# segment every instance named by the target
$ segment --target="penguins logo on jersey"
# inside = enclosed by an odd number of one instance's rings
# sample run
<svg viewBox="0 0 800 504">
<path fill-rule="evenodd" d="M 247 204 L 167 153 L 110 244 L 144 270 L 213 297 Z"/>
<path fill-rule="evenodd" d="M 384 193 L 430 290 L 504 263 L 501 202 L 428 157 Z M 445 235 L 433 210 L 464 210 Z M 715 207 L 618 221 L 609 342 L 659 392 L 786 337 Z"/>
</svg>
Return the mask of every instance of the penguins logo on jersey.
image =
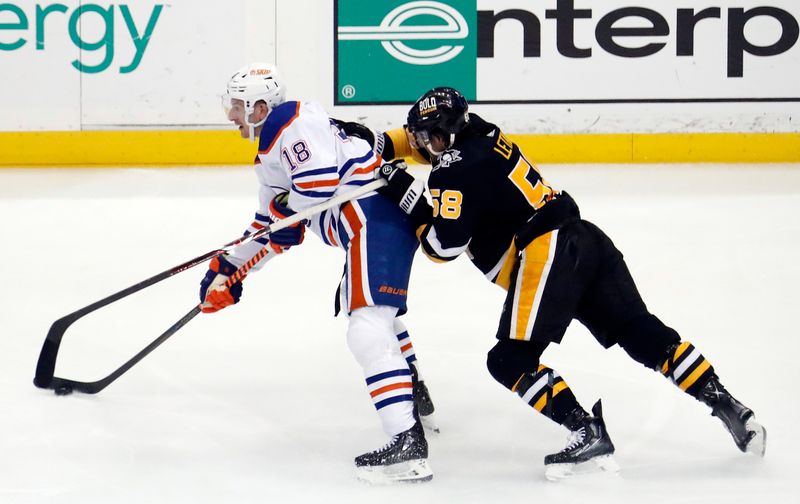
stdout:
<svg viewBox="0 0 800 504">
<path fill-rule="evenodd" d="M 459 150 L 452 149 L 444 152 L 439 156 L 438 161 L 436 165 L 433 170 L 440 168 L 447 168 L 452 164 L 461 160 L 460 154 Z"/>
</svg>

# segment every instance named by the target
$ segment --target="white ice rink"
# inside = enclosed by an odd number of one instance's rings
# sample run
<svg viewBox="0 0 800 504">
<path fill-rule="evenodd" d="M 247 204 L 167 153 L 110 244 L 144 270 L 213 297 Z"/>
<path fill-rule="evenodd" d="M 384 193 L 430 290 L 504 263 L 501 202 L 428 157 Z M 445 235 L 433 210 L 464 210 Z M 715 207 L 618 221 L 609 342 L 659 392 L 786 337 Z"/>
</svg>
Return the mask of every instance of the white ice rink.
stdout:
<svg viewBox="0 0 800 504">
<path fill-rule="evenodd" d="M 60 397 L 31 385 L 38 353 L 50 324 L 59 317 L 236 238 L 249 222 L 255 209 L 255 177 L 246 167 L 159 169 L 0 169 L 0 504 L 218 503 L 588 503 L 799 503 L 797 455 L 800 451 L 800 333 L 798 329 L 800 270 L 800 166 L 543 166 L 546 178 L 574 195 L 585 217 L 605 230 L 623 252 L 649 308 L 707 355 L 729 389 L 756 412 L 769 434 L 765 460 L 740 454 L 718 419 L 659 375 L 636 364 L 618 346 L 605 352 L 578 323 L 571 325 L 563 345 L 549 348 L 542 360 L 562 374 L 586 409 L 600 396 L 622 471 L 618 477 L 589 476 L 551 484 L 543 478 L 543 456 L 564 447 L 567 432 L 544 419 L 491 379 L 483 363 L 492 344 L 504 292 L 484 280 L 465 258 L 439 266 L 418 255 L 413 272 L 407 321 L 436 407 L 442 434 L 429 437 L 434 481 L 421 485 L 370 488 L 353 479 L 352 458 L 385 442 L 360 372 L 344 343 L 345 320 L 332 318 L 332 299 L 345 255 L 322 245 L 315 236 L 247 279 L 241 303 L 216 315 L 200 315 L 101 394 Z M 86 317 L 67 330 L 55 375 L 82 381 L 104 377 L 194 306 L 203 265 Z"/>
</svg>

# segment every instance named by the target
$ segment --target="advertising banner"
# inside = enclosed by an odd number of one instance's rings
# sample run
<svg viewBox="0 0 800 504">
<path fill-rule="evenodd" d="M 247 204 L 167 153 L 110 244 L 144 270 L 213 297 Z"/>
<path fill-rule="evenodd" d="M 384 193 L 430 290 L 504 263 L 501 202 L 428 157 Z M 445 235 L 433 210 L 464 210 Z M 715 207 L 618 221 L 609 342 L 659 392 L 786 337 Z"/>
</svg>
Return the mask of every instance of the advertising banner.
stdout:
<svg viewBox="0 0 800 504">
<path fill-rule="evenodd" d="M 474 103 L 567 103 L 800 101 L 800 88 L 796 76 L 800 61 L 799 33 L 800 3 L 795 0 L 607 0 L 600 2 L 584 0 L 335 0 L 335 101 L 336 105 L 409 103 L 431 86 L 446 85 L 458 88 Z"/>
<path fill-rule="evenodd" d="M 187 0 L 120 2 L 104 0 L 62 0 L 58 1 L 0 0 L 0 119 L 0 130 L 68 130 L 116 127 L 139 127 L 226 124 L 219 98 L 229 77 L 236 69 L 252 60 L 274 61 L 275 57 L 274 0 L 232 0 L 225 2 Z"/>
</svg>

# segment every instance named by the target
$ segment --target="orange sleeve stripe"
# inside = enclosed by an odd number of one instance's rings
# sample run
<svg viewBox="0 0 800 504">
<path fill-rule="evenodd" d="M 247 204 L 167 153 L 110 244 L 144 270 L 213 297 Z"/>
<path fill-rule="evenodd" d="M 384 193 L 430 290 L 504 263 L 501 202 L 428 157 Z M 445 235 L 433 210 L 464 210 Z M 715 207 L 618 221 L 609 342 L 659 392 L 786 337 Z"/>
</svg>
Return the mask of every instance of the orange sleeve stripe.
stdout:
<svg viewBox="0 0 800 504">
<path fill-rule="evenodd" d="M 409 344 L 404 345 L 401 347 L 401 351 L 404 352 L 414 347 L 413 346 L 411 343 L 407 343 Z"/>
<path fill-rule="evenodd" d="M 339 183 L 338 177 L 337 179 L 325 180 L 319 180 L 308 182 L 301 182 L 294 184 L 298 187 L 302 189 L 312 189 L 318 187 L 324 187 L 337 186 Z"/>
<path fill-rule="evenodd" d="M 379 158 L 378 160 L 371 164 L 371 165 L 357 169 L 352 172 L 353 175 L 368 173 L 370 173 L 374 171 L 380 164 L 381 162 Z"/>
</svg>

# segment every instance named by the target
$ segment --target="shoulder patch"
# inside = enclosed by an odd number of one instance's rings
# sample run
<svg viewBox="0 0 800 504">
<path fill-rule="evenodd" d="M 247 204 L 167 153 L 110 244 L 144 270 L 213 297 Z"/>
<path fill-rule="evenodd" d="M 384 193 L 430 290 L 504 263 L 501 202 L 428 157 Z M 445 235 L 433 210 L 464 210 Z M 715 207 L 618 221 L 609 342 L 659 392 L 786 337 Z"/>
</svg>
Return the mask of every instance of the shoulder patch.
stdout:
<svg viewBox="0 0 800 504">
<path fill-rule="evenodd" d="M 435 166 L 433 166 L 433 170 L 440 168 L 446 168 L 457 162 L 462 160 L 462 157 L 460 155 L 460 151 L 455 149 L 449 149 L 444 152 L 438 157 L 437 162 Z"/>
</svg>

